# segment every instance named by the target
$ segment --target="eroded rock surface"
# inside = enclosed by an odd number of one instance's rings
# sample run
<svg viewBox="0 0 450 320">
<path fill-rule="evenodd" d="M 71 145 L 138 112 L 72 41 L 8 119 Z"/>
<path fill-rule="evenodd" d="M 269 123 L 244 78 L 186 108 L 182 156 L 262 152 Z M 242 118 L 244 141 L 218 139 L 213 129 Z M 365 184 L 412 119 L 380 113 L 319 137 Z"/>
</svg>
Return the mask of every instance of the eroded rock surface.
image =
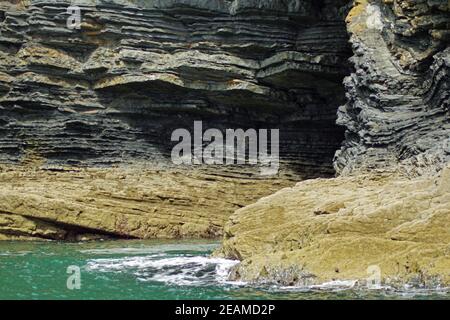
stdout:
<svg viewBox="0 0 450 320">
<path fill-rule="evenodd" d="M 365 175 L 327 179 L 317 179 L 301 182 L 292 188 L 287 188 L 235 212 L 225 227 L 225 236 L 222 248 L 217 254 L 242 261 L 233 273 L 232 278 L 246 281 L 271 282 L 286 285 L 310 285 L 339 280 L 359 280 L 361 285 L 366 286 L 366 280 L 372 275 L 371 270 L 380 270 L 382 283 L 390 285 L 402 285 L 406 283 L 431 286 L 450 285 L 450 166 L 438 176 L 431 178 L 420 178 L 408 179 L 388 174 Z"/>
<path fill-rule="evenodd" d="M 242 260 L 232 276 L 236 279 L 276 282 L 286 285 L 309 285 L 335 280 L 357 280 L 364 285 L 373 270 L 380 270 L 383 284 L 402 286 L 406 283 L 435 287 L 439 284 L 448 285 L 450 281 L 450 187 L 449 183 L 450 137 L 449 88 L 449 12 L 448 1 L 358 1 L 354 5 L 346 20 L 353 47 L 355 72 L 344 80 L 348 102 L 338 109 L 338 123 L 346 126 L 346 138 L 341 149 L 337 152 L 334 164 L 341 177 L 333 179 L 320 179 L 305 181 L 237 211 L 226 226 L 223 247 L 218 254 Z"/>
<path fill-rule="evenodd" d="M 376 169 L 389 169 L 397 170 L 400 162 L 403 170 L 413 174 L 436 173 L 450 161 L 450 104 L 449 100 L 450 72 L 450 52 L 449 45 L 450 25 L 448 1 L 365 1 L 357 1 L 346 19 L 354 54 L 351 60 L 354 64 L 356 71 L 344 81 L 348 102 L 339 109 L 337 122 L 346 127 L 346 138 L 340 151 L 336 153 L 335 166 L 339 173 L 345 174 Z"/>
<path fill-rule="evenodd" d="M 344 130 L 335 124 L 337 107 L 346 101 L 341 79 L 351 71 L 347 60 L 351 53 L 344 21 L 348 9 L 346 1 L 186 1 L 138 1 L 112 0 L 90 1 L 47 0 L 43 1 L 0 1 L 0 162 L 18 165 L 16 175 L 7 170 L 2 179 L 2 233 L 6 236 L 57 238 L 72 238 L 72 234 L 99 233 L 130 237 L 220 236 L 225 219 L 236 209 L 306 177 L 329 176 L 334 174 L 332 163 L 334 152 L 341 145 Z M 247 166 L 196 166 L 192 168 L 180 168 L 171 164 L 170 153 L 172 148 L 171 135 L 174 129 L 185 128 L 192 132 L 194 120 L 203 120 L 203 129 L 280 128 L 281 168 L 278 178 L 260 179 L 258 168 Z M 79 4 L 81 11 L 81 29 L 69 29 L 67 7 Z M 107 178 L 101 181 L 82 170 L 100 170 Z M 101 182 L 107 191 L 103 196 L 90 190 Z M 128 190 L 137 197 L 133 200 L 114 195 Z M 125 229 L 118 220 L 129 221 Z M 39 159 L 38 167 L 29 159 Z M 143 169 L 142 181 L 136 176 Z"/>
<path fill-rule="evenodd" d="M 243 260 L 232 276 L 237 279 L 278 282 L 284 284 L 311 284 L 340 279 L 366 279 L 368 267 L 379 266 L 385 283 L 450 284 L 449 243 L 449 169 L 442 170 L 450 161 L 449 82 L 449 37 L 448 0 L 269 1 L 235 0 L 196 1 L 186 0 L 156 1 L 103 0 L 95 1 L 0 1 L 0 162 L 7 163 L 0 175 L 0 237 L 70 239 L 101 237 L 214 237 L 220 235 L 227 217 L 237 209 L 225 228 L 225 240 L 219 254 Z M 175 168 L 170 161 L 170 135 L 174 128 L 192 128 L 193 120 L 203 120 L 205 128 L 280 128 L 281 170 L 278 177 L 259 180 L 253 167 L 213 167 Z M 83 22 L 79 31 L 66 28 L 68 3 L 80 4 Z M 341 178 L 307 180 L 254 203 L 258 199 L 304 178 L 330 177 L 337 171 Z M 348 41 L 349 35 L 353 51 L 350 65 L 347 60 L 351 53 Z"/>
<path fill-rule="evenodd" d="M 216 238 L 222 235 L 223 227 L 229 215 L 240 208 L 291 184 L 283 179 L 248 179 L 230 176 L 226 177 L 196 170 L 156 170 L 150 167 L 139 166 L 122 168 L 76 168 L 60 170 L 44 170 L 28 165 L 24 167 L 16 166 L 0 166 L 0 239 L 26 239 L 35 238 L 66 240 L 90 239 L 94 236 L 101 238 L 122 238 Z"/>
<path fill-rule="evenodd" d="M 45 158 L 47 164 L 105 165 L 143 161 L 170 166 L 171 134 L 177 128 L 192 129 L 194 120 L 203 120 L 204 129 L 251 128 L 280 128 L 281 160 L 285 169 L 297 178 L 333 175 L 332 158 L 343 139 L 343 129 L 335 124 L 337 107 L 345 101 L 342 79 L 351 70 L 347 60 L 351 53 L 345 28 L 346 1 L 320 1 L 320 5 L 312 1 L 118 1 L 49 1 L 24 1 L 18 6 L 2 1 L 0 85 L 1 126 L 0 161 L 17 162 L 30 150 Z M 81 8 L 82 21 L 80 30 L 67 28 L 68 6 L 76 4 Z"/>
</svg>

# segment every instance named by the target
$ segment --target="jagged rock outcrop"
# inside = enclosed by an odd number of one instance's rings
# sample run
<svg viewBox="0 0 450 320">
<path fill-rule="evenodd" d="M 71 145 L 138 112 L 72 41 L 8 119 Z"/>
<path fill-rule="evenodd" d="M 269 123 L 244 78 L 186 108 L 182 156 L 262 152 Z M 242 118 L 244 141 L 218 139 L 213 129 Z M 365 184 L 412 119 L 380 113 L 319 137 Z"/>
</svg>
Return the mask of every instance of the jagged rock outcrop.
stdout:
<svg viewBox="0 0 450 320">
<path fill-rule="evenodd" d="M 7 236 L 36 237 L 63 239 L 91 233 L 129 237 L 220 237 L 225 219 L 236 209 L 304 178 L 333 175 L 332 158 L 344 138 L 343 129 L 335 124 L 337 107 L 346 101 L 341 79 L 351 71 L 347 60 L 351 53 L 344 21 L 349 1 L 283 1 L 217 0 L 129 1 L 125 0 L 77 1 L 62 0 L 0 1 L 0 162 L 14 165 L 2 167 L 1 204 L 1 233 Z M 250 166 L 196 166 L 189 168 L 174 166 L 170 158 L 172 131 L 178 128 L 192 129 L 194 120 L 203 120 L 203 129 L 279 128 L 281 169 L 277 178 L 258 177 L 259 168 Z M 67 7 L 77 5 L 81 8 L 81 29 L 69 29 Z M 94 174 L 84 170 L 100 170 Z"/>
<path fill-rule="evenodd" d="M 339 109 L 337 122 L 346 127 L 346 138 L 340 151 L 336 153 L 335 166 L 339 173 L 345 174 L 357 171 L 362 172 L 378 168 L 398 170 L 398 163 L 406 171 L 413 174 L 436 173 L 450 161 L 450 51 L 449 46 L 450 34 L 449 1 L 397 1 L 357 1 L 347 18 L 348 28 L 354 53 L 352 60 L 356 71 L 344 81 L 348 102 Z"/>
<path fill-rule="evenodd" d="M 383 279 L 395 284 L 409 282 L 428 285 L 449 284 L 449 169 L 441 171 L 450 161 L 449 72 L 449 37 L 448 0 L 367 0 L 343 1 L 282 0 L 148 1 L 114 0 L 89 1 L 0 1 L 0 162 L 5 163 L 0 174 L 0 234 L 5 238 L 75 239 L 102 236 L 125 237 L 218 237 L 228 216 L 237 209 L 225 228 L 225 239 L 220 255 L 244 260 L 234 271 L 233 278 L 291 284 L 309 284 L 338 279 L 365 279 L 368 265 L 380 266 Z M 204 128 L 280 128 L 281 174 L 269 179 L 257 177 L 255 167 L 233 166 L 176 168 L 170 160 L 170 135 L 175 128 L 192 128 L 194 120 L 204 120 Z M 83 19 L 79 30 L 66 28 L 68 3 L 80 5 Z M 303 178 L 329 177 L 335 173 L 333 166 L 341 178 L 309 180 L 243 207 Z M 353 51 L 352 62 L 348 41 L 349 35 Z"/>
</svg>

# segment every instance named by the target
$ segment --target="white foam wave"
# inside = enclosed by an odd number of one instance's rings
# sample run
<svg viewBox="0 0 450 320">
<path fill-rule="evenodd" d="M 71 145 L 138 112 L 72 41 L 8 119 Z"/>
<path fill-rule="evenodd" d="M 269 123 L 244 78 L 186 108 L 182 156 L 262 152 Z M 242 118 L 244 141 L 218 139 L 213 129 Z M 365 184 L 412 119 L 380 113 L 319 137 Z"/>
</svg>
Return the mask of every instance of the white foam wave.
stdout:
<svg viewBox="0 0 450 320">
<path fill-rule="evenodd" d="M 337 291 L 353 289 L 357 285 L 358 281 L 356 280 L 336 280 L 334 281 L 326 282 L 319 284 L 313 285 L 309 285 L 297 286 L 299 285 L 291 286 L 281 286 L 272 287 L 272 290 L 288 291 L 297 292 L 304 292 L 314 290 L 333 291 Z"/>
<path fill-rule="evenodd" d="M 186 256 L 168 257 L 162 254 L 155 254 L 153 255 L 105 259 L 96 259 L 88 260 L 86 270 L 92 272 L 125 272 L 134 274 L 139 281 L 152 281 L 161 282 L 174 285 L 200 285 L 226 282 L 231 268 L 239 262 L 220 258 L 213 258 L 202 256 Z"/>
<path fill-rule="evenodd" d="M 345 290 L 354 288 L 358 281 L 356 280 L 336 280 L 334 281 L 327 282 L 317 285 L 313 285 L 312 284 L 311 289 L 327 290 Z"/>
<path fill-rule="evenodd" d="M 431 288 L 419 288 L 409 285 L 405 285 L 402 287 L 394 287 L 387 285 L 381 285 L 374 287 L 368 287 L 362 284 L 357 280 L 337 280 L 315 285 L 299 286 L 294 286 L 272 287 L 272 291 L 306 292 L 313 290 L 336 292 L 338 291 L 353 290 L 361 292 L 381 292 L 386 295 L 391 295 L 411 298 L 415 296 L 422 295 L 422 296 L 438 294 L 439 295 L 446 295 L 450 293 L 450 287 L 443 287 L 439 286 Z"/>
<path fill-rule="evenodd" d="M 84 270 L 91 272 L 125 273 L 134 275 L 139 282 L 156 282 L 179 286 L 199 286 L 220 285 L 245 286 L 249 283 L 228 280 L 232 268 L 237 265 L 240 261 L 196 255 L 175 255 L 166 251 L 138 256 L 130 256 L 114 258 L 98 258 L 88 260 Z M 380 294 L 409 296 L 435 294 L 449 294 L 449 288 L 418 289 L 412 287 L 396 288 L 385 286 L 370 289 L 356 280 L 337 280 L 314 285 L 296 286 L 261 286 L 260 289 L 275 292 L 296 292 L 325 291 L 334 292 L 347 290 L 383 292 Z M 143 253 L 139 251 L 122 251 L 123 252 Z"/>
</svg>

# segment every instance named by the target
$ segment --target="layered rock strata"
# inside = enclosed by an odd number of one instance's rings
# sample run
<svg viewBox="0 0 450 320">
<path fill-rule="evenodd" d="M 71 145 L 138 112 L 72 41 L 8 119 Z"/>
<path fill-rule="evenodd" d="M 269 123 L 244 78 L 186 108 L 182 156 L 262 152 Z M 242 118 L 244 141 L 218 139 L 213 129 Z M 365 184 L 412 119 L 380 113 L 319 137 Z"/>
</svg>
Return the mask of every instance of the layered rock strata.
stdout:
<svg viewBox="0 0 450 320">
<path fill-rule="evenodd" d="M 449 37 L 448 0 L 265 1 L 237 0 L 193 1 L 187 0 L 153 1 L 104 0 L 95 1 L 38 1 L 2 1 L 0 13 L 0 159 L 2 163 L 0 201 L 0 233 L 2 238 L 88 239 L 94 237 L 216 237 L 222 234 L 222 227 L 230 214 L 238 208 L 226 225 L 224 243 L 217 254 L 242 260 L 231 276 L 235 279 L 306 285 L 341 279 L 365 281 L 368 269 L 379 270 L 384 284 L 449 285 L 449 234 L 449 167 L 450 148 L 449 95 Z M 171 134 L 175 128 L 192 129 L 194 120 L 202 120 L 205 128 L 280 128 L 281 174 L 269 179 L 258 177 L 258 169 L 247 166 L 175 167 L 170 160 Z M 82 15 L 80 29 L 67 28 L 68 5 L 79 4 Z M 251 203 L 301 179 L 332 176 L 336 170 L 341 178 L 308 180 Z M 347 42 L 349 35 L 353 51 L 353 74 L 347 60 L 351 54 Z"/>
<path fill-rule="evenodd" d="M 4 167 L 2 175 L 2 233 L 7 237 L 75 238 L 90 233 L 128 237 L 220 237 L 224 221 L 234 210 L 306 177 L 329 176 L 334 174 L 332 163 L 334 152 L 341 145 L 344 130 L 335 124 L 337 107 L 345 101 L 342 79 L 350 70 L 347 60 L 351 53 L 345 28 L 346 1 L 173 1 L 129 1 L 123 0 L 77 1 L 0 1 L 0 162 L 13 165 Z M 203 120 L 203 129 L 216 128 L 223 132 L 228 128 L 280 129 L 280 152 L 281 170 L 275 178 L 260 178 L 259 168 L 250 166 L 209 166 L 177 167 L 170 160 L 172 131 L 178 128 L 192 129 L 195 120 Z M 72 12 L 67 8 L 78 4 L 81 14 L 80 29 L 69 29 L 67 23 Z M 122 221 L 129 221 L 124 228 Z"/>
<path fill-rule="evenodd" d="M 230 215 L 236 210 L 291 184 L 285 180 L 276 178 L 260 180 L 221 176 L 198 170 L 157 170 L 151 167 L 133 166 L 114 168 L 76 168 L 61 170 L 43 170 L 29 164 L 23 167 L 13 166 L 0 166 L 0 239 L 35 239 L 80 240 L 115 238 L 216 238 L 222 235 L 223 226 Z"/>
<path fill-rule="evenodd" d="M 320 6 L 308 1 L 105 1 L 50 1 L 32 1 L 22 8 L 15 6 L 3 9 L 1 29 L 1 124 L 0 157 L 3 162 L 18 162 L 26 152 L 36 153 L 45 158 L 47 164 L 104 165 L 141 161 L 170 166 L 171 134 L 177 128 L 192 129 L 194 120 L 204 120 L 204 129 L 251 128 L 280 128 L 281 160 L 285 169 L 294 171 L 295 179 L 333 174 L 332 159 L 343 138 L 343 130 L 335 124 L 337 106 L 345 101 L 341 80 L 349 71 L 347 60 L 350 54 L 343 18 L 345 1 L 322 1 Z M 67 7 L 79 3 L 82 19 L 80 30 L 67 28 Z"/>
<path fill-rule="evenodd" d="M 450 51 L 449 46 L 450 34 L 449 1 L 365 1 L 356 1 L 346 20 L 354 54 L 351 60 L 355 67 L 356 72 L 344 80 L 348 102 L 338 110 L 338 123 L 346 127 L 346 137 L 341 150 L 337 152 L 334 164 L 340 174 L 390 168 L 398 171 L 398 165 L 407 172 L 418 175 L 426 173 L 436 174 L 450 159 Z"/>
<path fill-rule="evenodd" d="M 354 53 L 352 60 L 356 71 L 344 80 L 348 102 L 338 110 L 338 122 L 346 127 L 346 138 L 341 149 L 337 152 L 334 164 L 341 178 L 308 180 L 274 194 L 236 212 L 226 226 L 223 247 L 217 254 L 242 260 L 233 272 L 233 278 L 247 281 L 272 282 L 288 285 L 310 285 L 336 280 L 356 280 L 363 286 L 376 275 L 383 285 L 402 286 L 406 284 L 436 288 L 450 285 L 450 192 L 448 163 L 450 159 L 449 66 L 450 53 L 448 45 L 450 27 L 448 1 L 356 1 L 346 20 Z"/>
</svg>

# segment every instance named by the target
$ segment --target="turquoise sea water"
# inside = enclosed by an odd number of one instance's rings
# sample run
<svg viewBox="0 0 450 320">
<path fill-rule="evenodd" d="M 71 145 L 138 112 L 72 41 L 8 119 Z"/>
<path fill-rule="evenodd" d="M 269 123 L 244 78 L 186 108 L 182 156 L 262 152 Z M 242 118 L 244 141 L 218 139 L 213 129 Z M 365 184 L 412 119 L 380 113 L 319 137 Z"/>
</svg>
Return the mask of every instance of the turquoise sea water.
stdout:
<svg viewBox="0 0 450 320">
<path fill-rule="evenodd" d="M 210 258 L 210 254 L 219 244 L 208 241 L 104 241 L 81 243 L 39 242 L 12 242 L 0 242 L 0 299 L 450 299 L 448 290 L 418 291 L 407 290 L 399 292 L 389 290 L 363 290 L 351 288 L 345 283 L 341 283 L 311 288 L 286 288 L 271 286 L 258 287 L 248 284 L 227 282 L 228 271 L 236 262 L 222 259 Z M 73 270 L 80 270 L 80 289 L 68 289 L 67 282 L 70 276 L 69 284 L 73 284 Z"/>
</svg>

